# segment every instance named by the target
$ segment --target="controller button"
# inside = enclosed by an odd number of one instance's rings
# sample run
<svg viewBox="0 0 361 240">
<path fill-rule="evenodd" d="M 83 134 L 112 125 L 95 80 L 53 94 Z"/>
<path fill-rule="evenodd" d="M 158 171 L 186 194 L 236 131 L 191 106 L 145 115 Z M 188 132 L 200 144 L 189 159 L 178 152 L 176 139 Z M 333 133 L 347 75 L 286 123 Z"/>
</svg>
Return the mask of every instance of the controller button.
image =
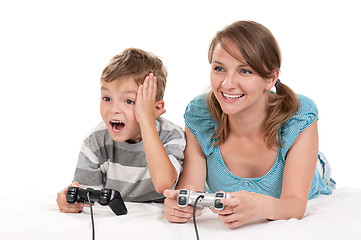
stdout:
<svg viewBox="0 0 361 240">
<path fill-rule="evenodd" d="M 182 190 L 179 191 L 179 194 L 187 194 L 187 190 L 182 189 Z"/>
<path fill-rule="evenodd" d="M 217 192 L 216 195 L 217 196 L 215 197 L 224 198 L 224 193 L 222 192 Z"/>
<path fill-rule="evenodd" d="M 178 200 L 178 204 L 182 206 L 188 205 L 187 204 L 187 198 L 188 197 L 180 196 Z"/>
<path fill-rule="evenodd" d="M 222 204 L 220 199 L 216 199 L 214 203 L 214 207 L 218 209 L 222 209 L 223 208 L 223 204 Z"/>
</svg>

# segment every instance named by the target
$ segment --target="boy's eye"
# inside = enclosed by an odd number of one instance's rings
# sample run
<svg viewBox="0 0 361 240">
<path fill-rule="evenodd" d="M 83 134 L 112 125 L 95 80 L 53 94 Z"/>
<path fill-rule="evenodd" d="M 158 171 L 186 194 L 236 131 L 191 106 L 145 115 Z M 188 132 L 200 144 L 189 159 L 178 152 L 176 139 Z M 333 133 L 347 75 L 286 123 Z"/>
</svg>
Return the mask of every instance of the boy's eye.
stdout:
<svg viewBox="0 0 361 240">
<path fill-rule="evenodd" d="M 103 101 L 107 102 L 112 100 L 108 97 L 103 97 Z"/>
<path fill-rule="evenodd" d="M 213 69 L 218 72 L 222 72 L 225 70 L 221 67 L 217 66 Z"/>
<path fill-rule="evenodd" d="M 127 99 L 126 102 L 128 104 L 134 104 L 135 102 L 133 100 Z"/>
</svg>

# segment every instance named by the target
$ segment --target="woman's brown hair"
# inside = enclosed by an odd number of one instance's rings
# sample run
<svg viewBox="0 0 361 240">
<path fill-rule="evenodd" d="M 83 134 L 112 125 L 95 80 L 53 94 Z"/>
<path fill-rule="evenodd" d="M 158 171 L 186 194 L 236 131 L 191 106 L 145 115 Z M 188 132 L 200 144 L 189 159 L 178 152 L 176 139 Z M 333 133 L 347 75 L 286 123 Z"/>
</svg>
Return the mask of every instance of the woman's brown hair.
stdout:
<svg viewBox="0 0 361 240">
<path fill-rule="evenodd" d="M 276 40 L 271 32 L 267 28 L 260 24 L 252 21 L 238 21 L 226 27 L 217 33 L 210 45 L 208 55 L 209 63 L 212 63 L 213 53 L 216 46 L 220 44 L 225 51 L 237 60 L 241 60 L 239 54 L 241 53 L 247 64 L 263 78 L 269 78 L 275 71 L 279 71 L 281 66 L 281 55 L 279 47 Z M 269 104 L 266 119 L 264 123 L 265 133 L 264 137 L 267 147 L 271 148 L 281 145 L 278 139 L 278 133 L 281 126 L 291 117 L 297 112 L 299 104 L 298 98 L 294 91 L 285 84 L 278 82 L 276 85 L 276 93 L 269 93 Z M 212 116 L 218 124 L 212 137 L 217 139 L 215 145 L 219 145 L 225 142 L 228 136 L 228 116 L 222 110 L 212 90 L 208 96 L 208 107 Z M 227 45 L 228 40 L 236 44 L 238 48 L 239 52 L 236 52 Z"/>
</svg>

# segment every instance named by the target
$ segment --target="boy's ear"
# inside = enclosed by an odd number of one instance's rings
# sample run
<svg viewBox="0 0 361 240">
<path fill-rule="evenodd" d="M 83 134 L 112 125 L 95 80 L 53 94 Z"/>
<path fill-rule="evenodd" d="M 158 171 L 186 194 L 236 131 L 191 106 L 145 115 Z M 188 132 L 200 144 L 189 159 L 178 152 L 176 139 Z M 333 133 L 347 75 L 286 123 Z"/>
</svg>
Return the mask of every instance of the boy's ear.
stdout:
<svg viewBox="0 0 361 240">
<path fill-rule="evenodd" d="M 159 118 L 160 116 L 166 112 L 166 109 L 164 108 L 165 104 L 163 100 L 158 100 L 157 102 L 156 100 L 155 111 L 155 118 Z"/>
<path fill-rule="evenodd" d="M 270 78 L 267 79 L 267 84 L 265 88 L 266 91 L 269 91 L 275 84 L 278 79 L 279 75 L 279 71 L 275 71 L 271 74 Z"/>
</svg>

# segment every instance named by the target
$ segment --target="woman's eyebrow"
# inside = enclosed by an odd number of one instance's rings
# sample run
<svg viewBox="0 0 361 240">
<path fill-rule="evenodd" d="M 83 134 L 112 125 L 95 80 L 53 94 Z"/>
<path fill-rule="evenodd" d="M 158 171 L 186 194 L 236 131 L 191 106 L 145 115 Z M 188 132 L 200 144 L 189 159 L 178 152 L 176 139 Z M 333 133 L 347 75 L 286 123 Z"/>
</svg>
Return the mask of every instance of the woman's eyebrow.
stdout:
<svg viewBox="0 0 361 240">
<path fill-rule="evenodd" d="M 218 61 L 212 61 L 212 64 L 216 63 L 217 64 L 223 65 L 223 63 Z"/>
<path fill-rule="evenodd" d="M 245 67 L 251 67 L 247 64 L 241 64 L 237 66 L 238 68 Z M 215 64 L 224 65 L 223 63 L 216 60 L 211 62 L 213 63 L 211 64 Z"/>
</svg>

